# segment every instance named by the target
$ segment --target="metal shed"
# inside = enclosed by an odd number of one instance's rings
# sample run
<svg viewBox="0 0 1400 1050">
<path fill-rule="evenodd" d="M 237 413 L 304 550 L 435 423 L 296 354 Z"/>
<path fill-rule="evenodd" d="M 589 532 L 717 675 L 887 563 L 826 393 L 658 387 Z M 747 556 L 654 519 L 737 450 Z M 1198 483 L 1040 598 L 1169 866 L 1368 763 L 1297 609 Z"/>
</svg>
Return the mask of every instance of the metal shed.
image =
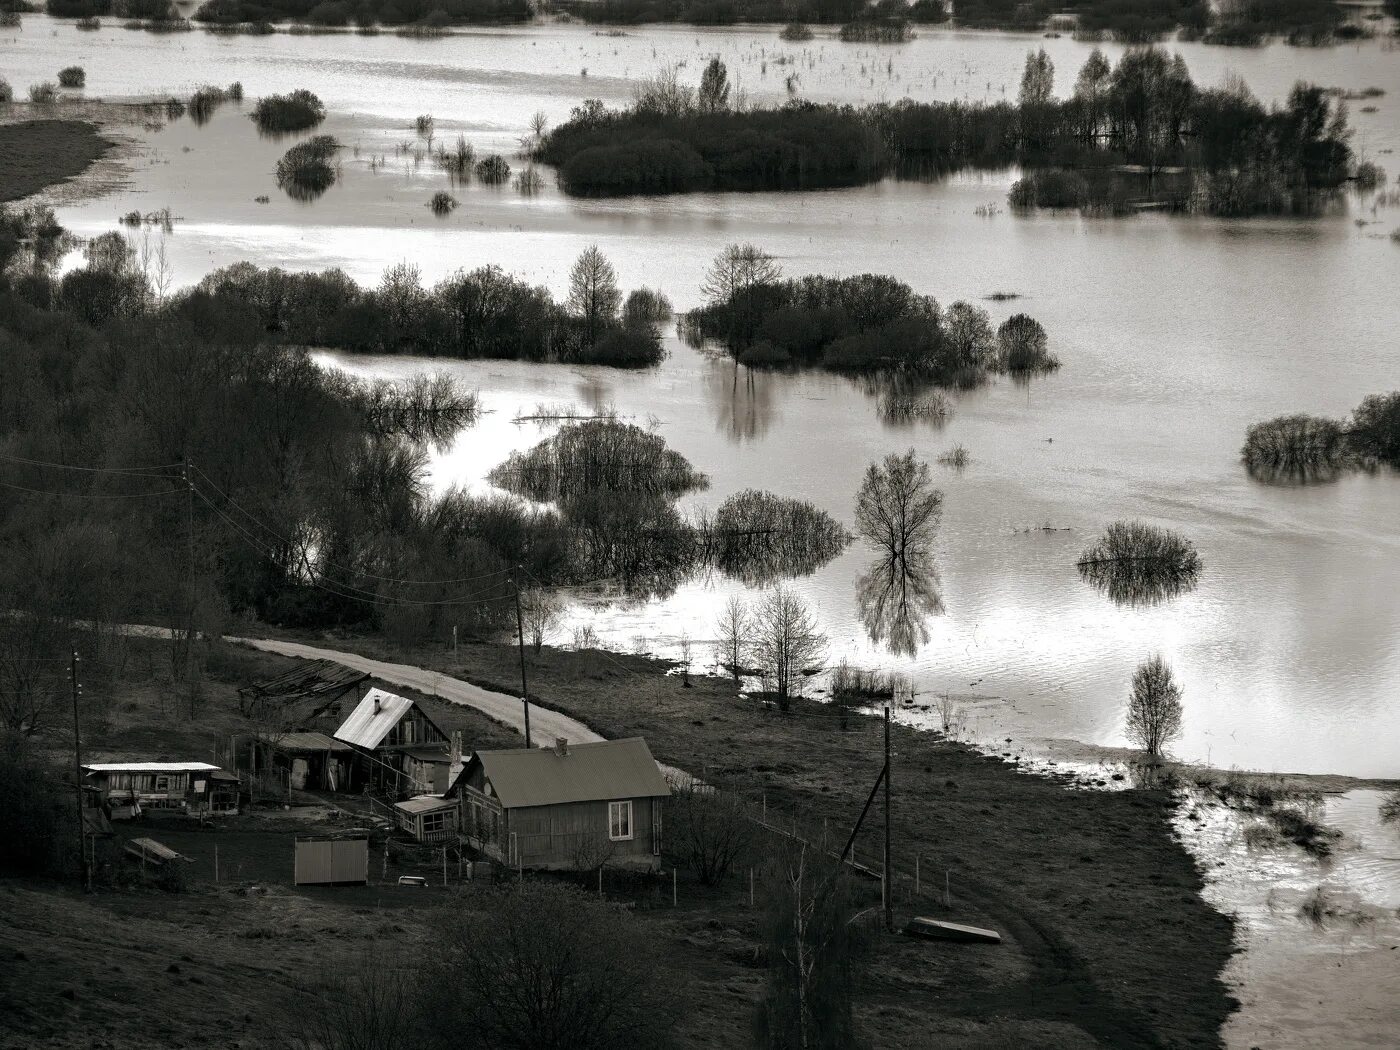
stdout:
<svg viewBox="0 0 1400 1050">
<path fill-rule="evenodd" d="M 294 873 L 294 885 L 343 885 L 364 884 L 368 883 L 368 836 L 321 836 L 317 837 L 298 837 L 295 842 Z"/>
</svg>

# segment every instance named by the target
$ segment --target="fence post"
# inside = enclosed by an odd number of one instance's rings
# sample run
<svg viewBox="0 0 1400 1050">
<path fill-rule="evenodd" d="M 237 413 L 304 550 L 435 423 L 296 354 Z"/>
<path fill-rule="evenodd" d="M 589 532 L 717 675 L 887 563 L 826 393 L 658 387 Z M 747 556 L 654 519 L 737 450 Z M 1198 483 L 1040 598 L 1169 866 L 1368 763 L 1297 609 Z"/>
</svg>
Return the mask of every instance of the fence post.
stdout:
<svg viewBox="0 0 1400 1050">
<path fill-rule="evenodd" d="M 603 867 L 601 864 L 598 869 L 598 894 L 600 898 L 603 896 Z"/>
<path fill-rule="evenodd" d="M 945 868 L 945 907 L 951 907 L 950 882 L 950 872 Z"/>
<path fill-rule="evenodd" d="M 217 885 L 219 882 L 219 861 L 218 844 L 214 843 L 214 880 Z"/>
<path fill-rule="evenodd" d="M 749 905 L 751 909 L 754 905 L 754 872 L 751 866 L 749 873 Z"/>
<path fill-rule="evenodd" d="M 921 890 L 920 875 L 920 857 L 916 854 L 915 863 L 915 895 L 918 896 Z"/>
<path fill-rule="evenodd" d="M 673 868 L 672 873 L 673 877 L 672 882 L 672 887 L 673 907 L 677 906 L 677 869 Z"/>
</svg>

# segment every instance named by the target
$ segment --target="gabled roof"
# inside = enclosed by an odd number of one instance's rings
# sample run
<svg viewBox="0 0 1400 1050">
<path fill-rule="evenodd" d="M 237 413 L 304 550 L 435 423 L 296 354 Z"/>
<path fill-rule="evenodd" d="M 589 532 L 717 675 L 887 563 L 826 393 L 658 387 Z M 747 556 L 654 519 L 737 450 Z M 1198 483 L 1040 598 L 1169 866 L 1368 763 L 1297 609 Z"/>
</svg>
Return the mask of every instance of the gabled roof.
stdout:
<svg viewBox="0 0 1400 1050">
<path fill-rule="evenodd" d="M 323 733 L 311 731 L 287 733 L 275 741 L 274 748 L 284 752 L 319 752 L 323 751 L 342 752 L 350 752 L 350 747 L 342 741 L 336 740 Z"/>
<path fill-rule="evenodd" d="M 569 745 L 564 756 L 552 748 L 476 751 L 458 779 L 460 783 L 478 762 L 495 795 L 507 809 L 567 803 L 649 797 L 668 796 L 671 791 L 642 737 Z"/>
<path fill-rule="evenodd" d="M 178 773 L 207 772 L 219 770 L 218 766 L 203 762 L 119 762 L 117 763 L 96 763 L 86 764 L 82 767 L 89 772 L 102 773 L 128 772 L 133 773 Z"/>
<path fill-rule="evenodd" d="M 413 700 L 372 687 L 357 706 L 334 733 L 334 737 L 347 743 L 371 750 L 378 746 L 393 728 L 413 707 Z"/>
</svg>

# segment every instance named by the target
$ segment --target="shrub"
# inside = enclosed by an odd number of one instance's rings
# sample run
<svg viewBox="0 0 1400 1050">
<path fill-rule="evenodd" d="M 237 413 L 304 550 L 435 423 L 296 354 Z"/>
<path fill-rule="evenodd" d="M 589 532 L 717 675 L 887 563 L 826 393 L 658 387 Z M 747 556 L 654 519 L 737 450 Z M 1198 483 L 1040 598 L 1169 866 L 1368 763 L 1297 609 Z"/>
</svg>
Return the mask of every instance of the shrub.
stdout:
<svg viewBox="0 0 1400 1050">
<path fill-rule="evenodd" d="M 1361 456 L 1375 459 L 1395 467 L 1400 467 L 1400 391 L 1384 395 L 1371 395 L 1365 398 L 1353 413 L 1350 425 L 1350 439 L 1353 446 Z"/>
<path fill-rule="evenodd" d="M 89 16 L 80 19 L 75 23 L 75 27 L 80 30 L 90 31 L 101 29 L 101 20 L 95 16 Z"/>
<path fill-rule="evenodd" d="M 475 165 L 475 175 L 481 182 L 492 185 L 504 183 L 509 179 L 511 168 L 504 158 L 497 154 L 493 154 L 484 158 Z"/>
<path fill-rule="evenodd" d="M 1316 471 L 1340 465 L 1347 457 L 1349 452 L 1346 435 L 1340 423 L 1330 419 L 1297 414 L 1279 417 L 1249 426 L 1242 452 L 1243 461 L 1252 472 L 1278 473 L 1303 478 Z"/>
<path fill-rule="evenodd" d="M 560 170 L 560 182 L 567 192 L 582 195 L 611 196 L 630 194 L 663 194 L 689 191 L 704 184 L 708 170 L 701 156 L 686 143 L 671 139 L 649 139 L 632 144 L 594 147 L 582 150 L 570 157 Z"/>
<path fill-rule="evenodd" d="M 626 328 L 638 331 L 655 329 L 671 320 L 673 315 L 671 303 L 661 291 L 647 288 L 635 289 L 628 297 L 623 308 L 623 323 Z"/>
<path fill-rule="evenodd" d="M 594 344 L 580 353 L 578 359 L 582 362 L 628 368 L 643 368 L 658 364 L 665 358 L 665 350 L 655 332 L 624 328 L 607 332 Z"/>
<path fill-rule="evenodd" d="M 45 105 L 54 103 L 57 98 L 57 91 L 53 82 L 46 81 L 29 87 L 29 96 L 31 103 L 38 105 Z"/>
<path fill-rule="evenodd" d="M 276 174 L 278 184 L 292 197 L 302 200 L 311 200 L 325 192 L 336 181 L 336 173 L 330 162 L 342 146 L 333 136 L 319 135 L 291 147 L 277 163 Z"/>
<path fill-rule="evenodd" d="M 843 25 L 839 35 L 842 42 L 873 43 L 903 43 L 913 38 L 908 20 L 900 18 L 866 18 L 862 17 Z"/>
<path fill-rule="evenodd" d="M 299 89 L 285 95 L 273 95 L 259 99 L 251 116 L 263 132 L 294 132 L 308 129 L 321 123 L 325 117 L 325 109 L 320 99 L 310 91 Z"/>
<path fill-rule="evenodd" d="M 998 364 L 1003 371 L 1018 372 L 1051 371 L 1058 368 L 1060 363 L 1048 350 L 1046 332 L 1041 324 L 1025 314 L 1019 312 L 1001 324 L 997 330 Z"/>
<path fill-rule="evenodd" d="M 436 191 L 428 204 L 434 214 L 440 217 L 448 215 L 458 206 L 459 202 L 446 191 Z"/>
<path fill-rule="evenodd" d="M 780 39 L 789 42 L 804 42 L 812 40 L 814 35 L 811 29 L 802 22 L 790 22 L 780 31 Z"/>
<path fill-rule="evenodd" d="M 13 100 L 13 88 L 9 82 L 0 76 L 0 104 L 10 104 Z"/>
</svg>

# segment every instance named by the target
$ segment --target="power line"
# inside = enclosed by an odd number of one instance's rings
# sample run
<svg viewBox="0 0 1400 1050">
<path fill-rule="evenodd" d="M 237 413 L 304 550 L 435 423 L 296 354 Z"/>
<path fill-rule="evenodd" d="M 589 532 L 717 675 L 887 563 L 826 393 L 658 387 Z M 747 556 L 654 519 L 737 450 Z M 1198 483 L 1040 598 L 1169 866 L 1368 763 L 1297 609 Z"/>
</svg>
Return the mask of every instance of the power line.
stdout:
<svg viewBox="0 0 1400 1050">
<path fill-rule="evenodd" d="M 174 475 L 154 473 L 158 471 L 181 468 L 181 463 L 161 465 L 125 467 L 97 467 L 40 460 L 0 453 L 0 460 L 33 466 L 88 472 L 170 478 Z"/>
<path fill-rule="evenodd" d="M 0 487 L 33 494 L 61 497 L 87 499 L 131 499 L 172 494 L 182 490 L 176 488 L 137 493 L 111 494 L 68 492 L 39 489 L 7 482 L 0 482 Z"/>
</svg>

